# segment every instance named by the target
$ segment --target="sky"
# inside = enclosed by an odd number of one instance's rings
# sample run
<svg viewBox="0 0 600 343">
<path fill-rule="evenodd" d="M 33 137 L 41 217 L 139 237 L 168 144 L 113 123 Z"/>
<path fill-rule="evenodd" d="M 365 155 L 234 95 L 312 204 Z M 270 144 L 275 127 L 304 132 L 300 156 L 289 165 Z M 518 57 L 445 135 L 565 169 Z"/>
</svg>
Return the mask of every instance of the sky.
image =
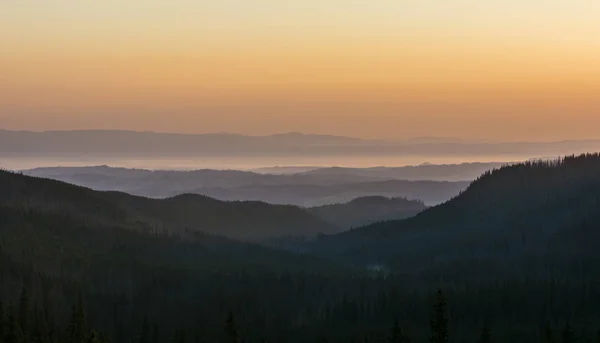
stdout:
<svg viewBox="0 0 600 343">
<path fill-rule="evenodd" d="M 255 0 L 128 0 L 1 0 L 0 5 L 0 128 L 24 130 L 120 129 L 194 133 L 229 132 L 259 135 L 294 131 L 373 138 L 399 138 L 434 136 L 480 139 L 545 141 L 550 140 L 600 138 L 600 1 L 594 0 Z"/>
</svg>

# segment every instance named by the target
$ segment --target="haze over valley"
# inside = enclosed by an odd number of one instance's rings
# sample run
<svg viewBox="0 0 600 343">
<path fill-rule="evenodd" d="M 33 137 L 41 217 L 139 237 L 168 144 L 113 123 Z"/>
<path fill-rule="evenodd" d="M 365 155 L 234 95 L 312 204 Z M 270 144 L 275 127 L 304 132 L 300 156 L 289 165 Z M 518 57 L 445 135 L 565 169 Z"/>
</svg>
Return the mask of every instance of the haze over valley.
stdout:
<svg viewBox="0 0 600 343">
<path fill-rule="evenodd" d="M 369 0 L 230 0 L 208 1 L 176 0 L 0 0 L 0 343 L 600 343 L 600 55 L 600 0 Z"/>
<path fill-rule="evenodd" d="M 524 161 L 533 158 L 554 158 L 559 156 L 600 150 L 600 140 L 571 140 L 540 142 L 462 140 L 449 138 L 419 138 L 398 140 L 366 139 L 339 136 L 290 133 L 265 136 L 253 136 L 234 134 L 182 134 L 124 131 L 89 130 L 83 131 L 57 131 L 41 132 L 0 130 L 0 161 L 4 167 L 14 170 L 30 169 L 39 167 L 107 165 L 118 167 L 146 169 L 190 170 L 197 169 L 227 169 L 248 170 L 279 166 L 353 167 L 362 168 L 385 166 L 394 167 L 425 164 L 454 164 L 482 162 L 495 163 Z M 472 172 L 468 179 L 476 177 Z"/>
</svg>

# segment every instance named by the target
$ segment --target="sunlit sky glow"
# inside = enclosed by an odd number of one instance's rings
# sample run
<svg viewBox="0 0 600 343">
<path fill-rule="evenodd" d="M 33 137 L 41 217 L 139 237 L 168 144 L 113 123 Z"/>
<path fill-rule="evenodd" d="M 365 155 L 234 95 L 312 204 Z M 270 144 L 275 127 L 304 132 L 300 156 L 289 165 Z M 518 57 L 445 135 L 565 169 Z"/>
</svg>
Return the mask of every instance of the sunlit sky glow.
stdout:
<svg viewBox="0 0 600 343">
<path fill-rule="evenodd" d="M 600 137 L 600 19 L 600 1 L 592 0 L 414 0 L 327 0 L 225 0 L 215 1 L 169 0 L 124 1 L 58 0 L 5 0 L 0 3 L 0 128 L 37 130 L 98 128 L 188 132 L 232 132 L 259 134 L 294 131 L 373 137 L 447 136 L 512 140 L 549 140 Z"/>
</svg>

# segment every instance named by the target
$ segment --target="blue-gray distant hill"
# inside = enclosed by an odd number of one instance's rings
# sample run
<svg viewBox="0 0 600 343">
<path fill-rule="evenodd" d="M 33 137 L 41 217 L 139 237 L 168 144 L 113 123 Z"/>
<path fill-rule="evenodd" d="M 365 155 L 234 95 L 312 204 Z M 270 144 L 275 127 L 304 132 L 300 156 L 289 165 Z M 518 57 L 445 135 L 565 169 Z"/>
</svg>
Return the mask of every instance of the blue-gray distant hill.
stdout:
<svg viewBox="0 0 600 343">
<path fill-rule="evenodd" d="M 358 198 L 346 203 L 327 205 L 315 207 L 309 209 L 310 213 L 340 227 L 348 228 L 348 229 L 378 222 L 390 220 L 402 219 L 414 216 L 427 208 L 423 202 L 416 200 L 411 200 L 404 198 L 390 198 L 379 196 L 372 196 Z"/>
<path fill-rule="evenodd" d="M 439 165 L 427 163 L 415 166 L 391 167 L 353 168 L 338 167 L 322 168 L 313 168 L 310 170 L 299 172 L 303 175 L 317 177 L 332 176 L 334 175 L 341 178 L 360 177 L 390 180 L 392 179 L 417 181 L 421 180 L 440 181 L 470 181 L 474 180 L 482 174 L 488 171 L 511 163 L 492 162 L 486 163 L 478 162 L 474 163 L 450 164 Z"/>
<path fill-rule="evenodd" d="M 159 171 L 117 168 L 99 166 L 91 167 L 41 168 L 23 171 L 28 175 L 55 179 L 99 190 L 125 192 L 130 194 L 155 198 L 165 198 L 184 193 L 200 194 L 221 200 L 254 200 L 277 204 L 287 204 L 310 207 L 346 202 L 359 197 L 368 196 L 402 197 L 421 200 L 428 205 L 438 204 L 451 198 L 467 187 L 468 182 L 424 181 L 391 180 L 367 175 L 339 174 L 314 174 L 271 175 L 231 170 Z"/>
</svg>

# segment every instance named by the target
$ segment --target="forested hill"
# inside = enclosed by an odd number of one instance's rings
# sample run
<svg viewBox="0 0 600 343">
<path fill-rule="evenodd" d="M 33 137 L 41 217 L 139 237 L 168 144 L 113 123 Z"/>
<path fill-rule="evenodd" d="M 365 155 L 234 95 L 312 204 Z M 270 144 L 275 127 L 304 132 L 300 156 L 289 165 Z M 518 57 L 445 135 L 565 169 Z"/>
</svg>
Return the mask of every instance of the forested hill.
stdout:
<svg viewBox="0 0 600 343">
<path fill-rule="evenodd" d="M 368 196 L 358 198 L 346 203 L 321 206 L 310 208 L 309 211 L 315 215 L 335 225 L 346 228 L 358 227 L 382 221 L 407 218 L 413 216 L 427 208 L 423 202 L 418 200 L 412 200 L 405 198 L 391 198 L 380 196 Z"/>
<path fill-rule="evenodd" d="M 315 257 L 280 252 L 220 237 L 198 234 L 183 221 L 167 226 L 164 222 L 198 210 L 197 204 L 214 203 L 211 199 L 187 195 L 161 201 L 134 197 L 120 193 L 103 193 L 58 182 L 0 172 L 0 329 L 0 341 L 9 343 L 172 342 L 281 342 L 290 343 L 323 342 L 337 343 L 360 342 L 426 342 L 429 337 L 442 337 L 433 343 L 462 342 L 554 342 L 575 343 L 600 338 L 598 310 L 600 303 L 600 252 L 600 155 L 567 158 L 555 163 L 531 163 L 504 168 L 482 176 L 467 191 L 445 204 L 408 219 L 364 227 L 342 235 L 324 237 L 311 246 L 319 254 L 376 267 L 369 270 L 347 269 Z M 185 239 L 169 234 L 170 230 L 188 230 Z M 82 329 L 93 328 L 104 334 L 103 339 Z M 435 300 L 431 296 L 434 287 L 445 289 L 439 293 Z M 244 216 L 248 228 L 257 219 Z"/>
<path fill-rule="evenodd" d="M 486 261 L 495 265 L 509 266 L 524 258 L 559 258 L 566 255 L 574 258 L 595 257 L 600 255 L 597 248 L 600 243 L 600 154 L 588 154 L 547 162 L 529 162 L 505 167 L 486 173 L 472 183 L 468 189 L 450 201 L 427 210 L 412 218 L 371 225 L 333 236 L 323 238 L 315 247 L 315 251 L 332 256 L 347 258 L 357 263 L 387 262 L 401 268 L 441 267 L 444 265 Z"/>
<path fill-rule="evenodd" d="M 131 228 L 160 233 L 181 233 L 185 231 L 200 232 L 241 239 L 254 240 L 285 236 L 313 236 L 320 233 L 340 232 L 340 229 L 295 206 L 273 205 L 260 202 L 225 202 L 199 195 L 187 194 L 161 200 L 132 196 L 124 193 L 95 191 L 53 180 L 36 178 L 8 172 L 0 172 L 0 204 L 35 209 L 48 213 L 58 213 L 109 225 L 117 224 Z"/>
</svg>

